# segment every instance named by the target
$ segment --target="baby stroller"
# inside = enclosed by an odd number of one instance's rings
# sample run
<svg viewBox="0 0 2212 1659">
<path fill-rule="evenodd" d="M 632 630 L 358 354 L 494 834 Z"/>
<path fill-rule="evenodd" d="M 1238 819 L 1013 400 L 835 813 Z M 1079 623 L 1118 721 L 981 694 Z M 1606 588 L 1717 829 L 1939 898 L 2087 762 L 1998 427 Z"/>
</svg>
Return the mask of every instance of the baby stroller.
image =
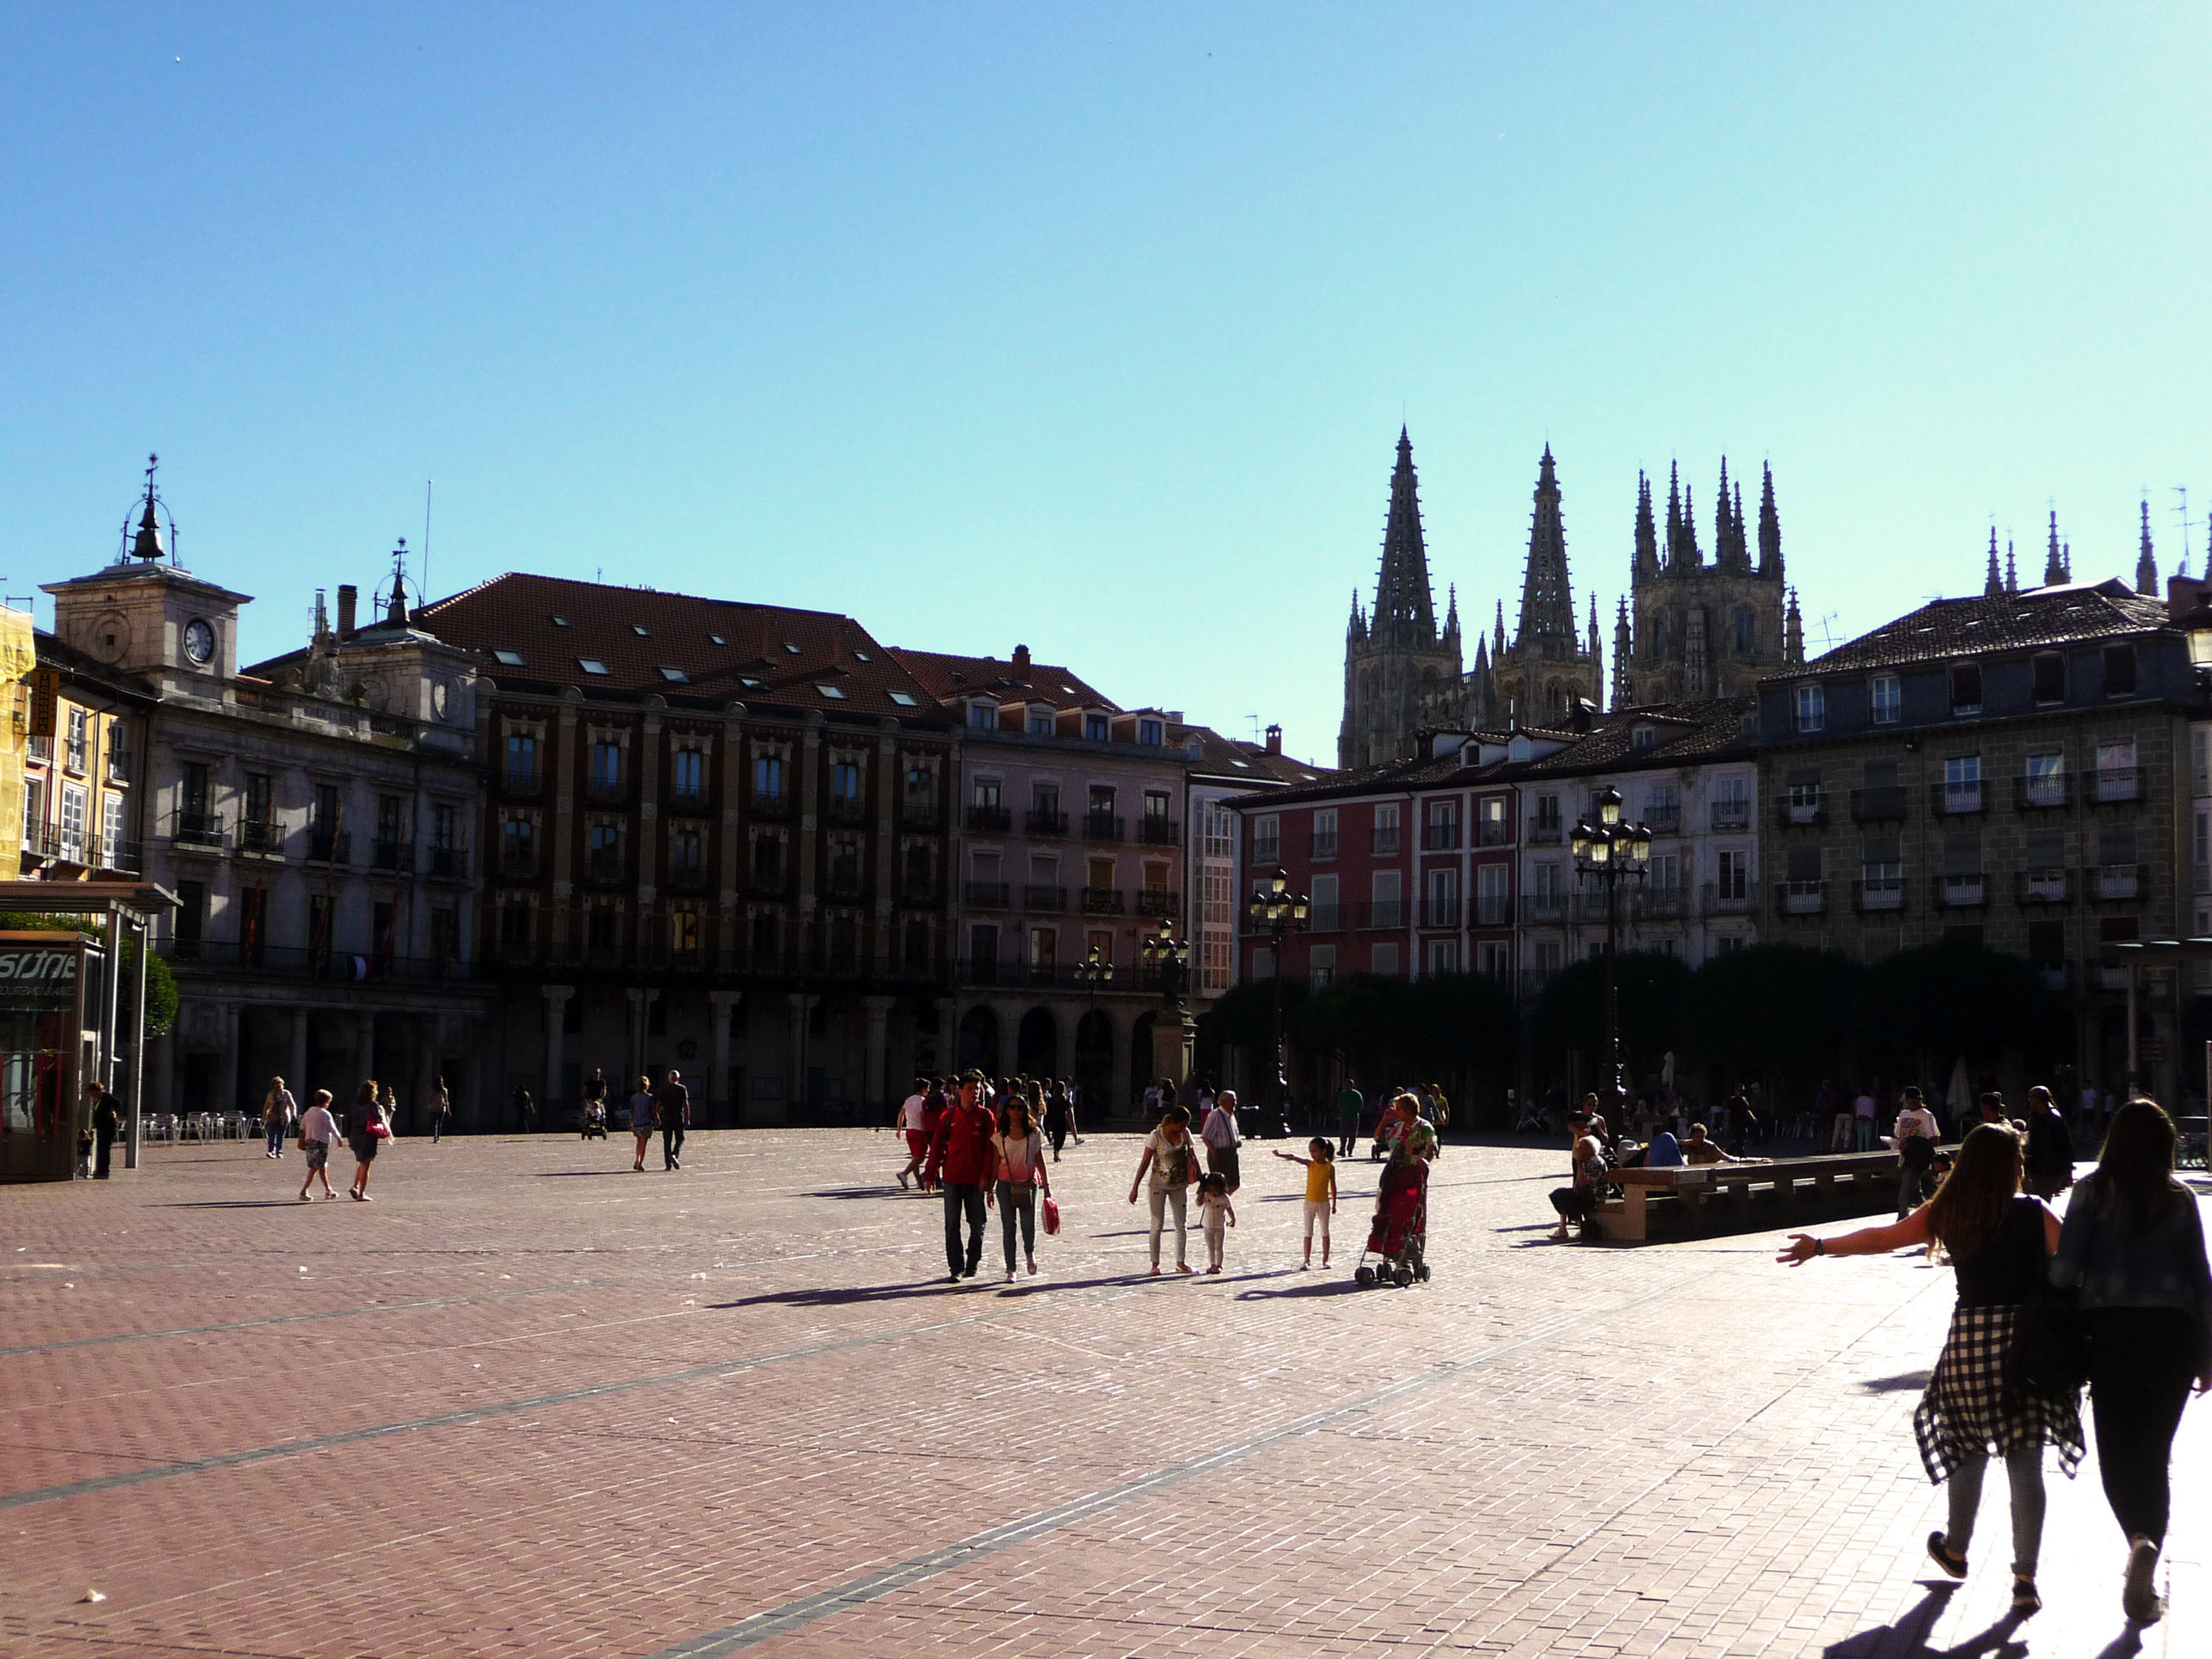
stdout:
<svg viewBox="0 0 2212 1659">
<path fill-rule="evenodd" d="M 1425 1258 L 1426 1206 L 1428 1166 L 1426 1161 L 1417 1160 L 1409 1164 L 1388 1166 L 1382 1174 L 1370 1232 L 1354 1276 L 1362 1289 L 1386 1283 L 1403 1287 L 1431 1277 Z M 1367 1262 L 1370 1254 L 1378 1258 L 1373 1266 Z"/>
<path fill-rule="evenodd" d="M 581 1139 L 607 1138 L 607 1111 L 603 1102 L 593 1101 L 586 1104 L 581 1127 Z"/>
</svg>

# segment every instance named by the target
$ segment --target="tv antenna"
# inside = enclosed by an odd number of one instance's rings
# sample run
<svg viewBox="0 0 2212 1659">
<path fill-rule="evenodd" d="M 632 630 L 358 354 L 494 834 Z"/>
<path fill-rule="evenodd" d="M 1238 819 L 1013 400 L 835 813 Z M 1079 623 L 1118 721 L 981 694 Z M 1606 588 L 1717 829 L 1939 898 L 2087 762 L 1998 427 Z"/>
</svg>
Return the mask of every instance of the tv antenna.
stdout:
<svg viewBox="0 0 2212 1659">
<path fill-rule="evenodd" d="M 2191 543 L 2192 520 L 2188 511 L 2188 492 L 2185 484 L 2169 486 L 2177 499 L 2174 509 L 2180 531 L 2181 551 L 2175 575 L 2186 577 Z"/>
<path fill-rule="evenodd" d="M 1838 618 L 1838 613 L 1832 611 L 1821 616 L 1818 620 L 1818 625 L 1821 631 L 1824 652 L 1835 649 L 1833 627 Z"/>
</svg>

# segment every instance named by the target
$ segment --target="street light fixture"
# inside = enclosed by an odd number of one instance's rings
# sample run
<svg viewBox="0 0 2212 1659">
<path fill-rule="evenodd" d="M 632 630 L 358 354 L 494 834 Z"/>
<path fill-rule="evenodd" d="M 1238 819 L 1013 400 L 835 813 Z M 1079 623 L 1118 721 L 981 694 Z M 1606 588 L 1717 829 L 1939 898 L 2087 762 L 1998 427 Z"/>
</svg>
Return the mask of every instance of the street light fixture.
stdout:
<svg viewBox="0 0 2212 1659">
<path fill-rule="evenodd" d="M 1605 1029 L 1610 1080 L 1604 1104 L 1609 1120 L 1615 1120 L 1626 1096 L 1625 1069 L 1619 1030 L 1618 971 L 1618 892 L 1621 880 L 1641 880 L 1648 875 L 1652 835 L 1644 824 L 1622 822 L 1622 796 L 1610 785 L 1597 794 L 1595 818 L 1577 821 L 1569 842 L 1578 872 L 1602 881 L 1605 894 L 1607 933 L 1605 957 Z"/>
<path fill-rule="evenodd" d="M 1251 932 L 1268 935 L 1273 941 L 1274 971 L 1273 977 L 1273 1026 L 1275 1065 L 1275 1108 L 1281 1135 L 1288 1135 L 1287 1058 L 1282 1007 L 1283 959 L 1282 941 L 1288 933 L 1306 931 L 1311 902 L 1306 895 L 1293 892 L 1287 870 L 1278 867 L 1260 875 L 1247 906 Z"/>
<path fill-rule="evenodd" d="M 1160 933 L 1147 937 L 1141 944 L 1145 966 L 1156 971 L 1164 1000 L 1169 1008 L 1179 1008 L 1181 994 L 1185 985 L 1189 951 L 1188 942 L 1174 938 L 1172 921 L 1163 923 Z"/>
</svg>

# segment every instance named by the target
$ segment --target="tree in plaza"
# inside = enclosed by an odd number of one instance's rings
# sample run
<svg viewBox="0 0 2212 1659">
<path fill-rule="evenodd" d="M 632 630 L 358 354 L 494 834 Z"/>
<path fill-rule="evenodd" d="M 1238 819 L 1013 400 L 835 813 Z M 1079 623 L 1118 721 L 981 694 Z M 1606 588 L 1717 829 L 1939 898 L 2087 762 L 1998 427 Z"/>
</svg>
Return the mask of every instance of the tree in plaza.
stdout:
<svg viewBox="0 0 2212 1659">
<path fill-rule="evenodd" d="M 1679 1049 L 1681 1040 L 1680 1006 L 1691 975 L 1677 957 L 1667 953 L 1631 951 L 1617 957 L 1620 1033 L 1631 1092 L 1667 1051 Z M 1580 1051 L 1590 1058 L 1589 1086 L 1596 1087 L 1605 1069 L 1605 962 L 1592 957 L 1570 965 L 1552 978 L 1540 999 L 1531 1022 L 1531 1035 L 1540 1052 Z"/>
<path fill-rule="evenodd" d="M 1859 989 L 1852 1021 L 1856 1046 L 1868 1062 L 1914 1070 L 1938 1082 L 1958 1055 L 1973 1063 L 1994 1061 L 2008 1051 L 2018 1051 L 2032 1062 L 2044 1063 L 2066 1051 L 2072 1030 L 2064 1009 L 2029 961 L 1980 945 L 1938 944 L 1897 952 L 1868 968 Z"/>
<path fill-rule="evenodd" d="M 1716 1067 L 1718 1078 L 1730 1084 L 1756 1077 L 1770 1079 L 1777 1086 L 1809 1089 L 1818 1077 L 1838 1072 L 1861 973 L 1860 966 L 1839 952 L 1786 944 L 1762 944 L 1711 956 L 1691 977 L 1681 1004 L 1681 1051 Z"/>
</svg>

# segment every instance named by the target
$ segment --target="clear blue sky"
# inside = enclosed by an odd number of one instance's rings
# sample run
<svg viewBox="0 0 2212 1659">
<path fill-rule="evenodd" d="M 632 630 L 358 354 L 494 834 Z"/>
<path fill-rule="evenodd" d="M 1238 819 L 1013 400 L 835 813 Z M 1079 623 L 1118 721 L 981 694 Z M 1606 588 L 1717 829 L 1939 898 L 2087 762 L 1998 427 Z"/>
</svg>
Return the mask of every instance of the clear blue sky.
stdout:
<svg viewBox="0 0 2212 1659">
<path fill-rule="evenodd" d="M 190 568 L 250 592 L 248 658 L 297 642 L 315 586 L 378 581 L 395 537 L 421 537 L 424 479 L 435 478 L 435 591 L 519 568 L 852 612 L 886 642 L 1065 660 L 1122 701 L 1174 706 L 1232 732 L 1279 718 L 1298 753 L 1332 755 L 1350 592 L 1372 582 L 1398 423 L 1412 426 L 1437 584 L 1456 582 L 1470 621 L 1517 594 L 1537 454 L 1558 453 L 1579 606 L 1594 582 L 1607 622 L 1627 573 L 1637 470 L 1681 460 L 1706 522 L 1720 454 L 1745 476 L 1773 461 L 1791 574 L 1839 641 L 1935 593 L 1977 588 L 1993 518 L 2037 575 L 2045 503 L 2056 501 L 2080 575 L 2131 569 L 2145 487 L 2166 569 L 2180 549 L 2171 486 L 2189 484 L 2199 571 L 2212 493 L 2212 175 L 2206 164 L 2212 15 L 2201 7 L 1599 7 L 7 6 L 0 11 L 0 568 L 13 594 L 109 559 L 147 450 L 157 448 Z"/>
</svg>

